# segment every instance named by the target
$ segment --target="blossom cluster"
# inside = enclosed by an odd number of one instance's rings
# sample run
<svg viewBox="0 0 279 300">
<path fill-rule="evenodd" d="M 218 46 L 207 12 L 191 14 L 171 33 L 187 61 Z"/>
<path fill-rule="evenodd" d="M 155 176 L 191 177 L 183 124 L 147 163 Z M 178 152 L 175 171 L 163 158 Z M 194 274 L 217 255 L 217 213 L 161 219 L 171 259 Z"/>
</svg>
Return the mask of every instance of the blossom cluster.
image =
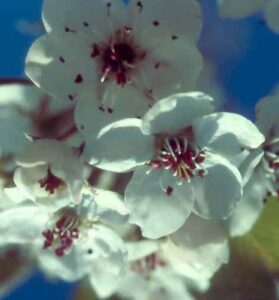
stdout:
<svg viewBox="0 0 279 300">
<path fill-rule="evenodd" d="M 202 91 L 196 91 L 197 81 L 203 66 L 202 56 L 197 46 L 202 27 L 201 8 L 196 0 L 131 0 L 126 5 L 120 0 L 44 0 L 43 15 L 45 34 L 36 40 L 30 49 L 26 59 L 26 73 L 35 85 L 0 85 L 0 184 L 0 241 L 1 249 L 16 247 L 25 255 L 29 255 L 39 268 L 49 276 L 72 282 L 87 278 L 100 299 L 114 294 L 134 300 L 161 299 L 194 299 L 189 289 L 206 290 L 213 275 L 229 258 L 228 238 L 248 233 L 259 216 L 268 197 L 279 193 L 279 95 L 268 96 L 257 103 L 255 123 L 236 113 L 219 111 L 214 105 L 218 100 Z M 267 22 L 274 25 L 271 6 L 277 1 L 259 1 L 258 9 L 266 4 Z M 233 1 L 219 1 L 224 17 L 233 15 Z M 243 0 L 243 10 L 249 10 Z"/>
</svg>

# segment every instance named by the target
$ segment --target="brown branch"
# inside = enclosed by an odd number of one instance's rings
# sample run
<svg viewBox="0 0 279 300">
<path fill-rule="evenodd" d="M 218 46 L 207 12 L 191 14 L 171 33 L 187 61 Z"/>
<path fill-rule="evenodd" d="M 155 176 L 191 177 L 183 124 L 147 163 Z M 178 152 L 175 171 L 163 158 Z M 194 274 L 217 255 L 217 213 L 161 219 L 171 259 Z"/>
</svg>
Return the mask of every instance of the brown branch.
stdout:
<svg viewBox="0 0 279 300">
<path fill-rule="evenodd" d="M 32 85 L 33 83 L 29 79 L 23 78 L 0 78 L 0 85 L 9 84 L 17 84 L 28 85 Z"/>
</svg>

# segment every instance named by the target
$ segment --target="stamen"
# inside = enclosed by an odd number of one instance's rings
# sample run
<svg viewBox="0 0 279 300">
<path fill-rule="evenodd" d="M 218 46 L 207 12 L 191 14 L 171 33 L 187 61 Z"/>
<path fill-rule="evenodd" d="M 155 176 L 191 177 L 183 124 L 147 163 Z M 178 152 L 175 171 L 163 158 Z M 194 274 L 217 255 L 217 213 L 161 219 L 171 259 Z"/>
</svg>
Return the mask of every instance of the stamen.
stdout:
<svg viewBox="0 0 279 300">
<path fill-rule="evenodd" d="M 75 240 L 79 239 L 79 235 L 80 235 L 78 227 L 79 225 L 79 218 L 77 214 L 74 209 L 65 209 L 62 211 L 62 215 L 55 224 L 53 229 L 48 229 L 42 233 L 43 237 L 45 238 L 44 243 L 44 249 L 52 248 L 55 254 L 59 257 L 64 256 L 69 250 L 72 246 Z"/>
<path fill-rule="evenodd" d="M 196 176 L 203 177 L 206 172 L 200 165 L 205 159 L 205 152 L 203 151 L 198 152 L 189 142 L 186 137 L 181 138 L 173 137 L 166 137 L 163 142 L 162 147 L 158 150 L 156 158 L 147 163 L 151 168 L 156 169 L 163 168 L 167 170 L 172 170 L 174 175 L 182 179 L 189 181 Z M 172 194 L 172 189 L 167 189 L 166 192 L 167 196 Z"/>
<path fill-rule="evenodd" d="M 47 171 L 47 176 L 39 181 L 40 185 L 40 187 L 44 189 L 51 194 L 54 194 L 55 190 L 64 186 L 65 186 L 65 183 L 59 178 L 54 175 L 53 174 L 50 169 L 49 167 Z"/>
</svg>

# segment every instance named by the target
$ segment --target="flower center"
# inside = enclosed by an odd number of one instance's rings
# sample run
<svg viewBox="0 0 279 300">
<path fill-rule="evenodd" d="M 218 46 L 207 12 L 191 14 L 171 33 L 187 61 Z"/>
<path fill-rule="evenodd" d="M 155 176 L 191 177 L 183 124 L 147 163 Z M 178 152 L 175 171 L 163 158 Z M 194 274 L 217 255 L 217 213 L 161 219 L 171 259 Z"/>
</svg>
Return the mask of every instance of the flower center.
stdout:
<svg viewBox="0 0 279 300">
<path fill-rule="evenodd" d="M 123 85 L 127 82 L 127 77 L 126 73 L 134 61 L 135 57 L 135 54 L 131 46 L 127 44 L 123 43 L 119 43 L 105 50 L 104 54 L 103 59 L 104 64 L 102 70 L 103 74 L 110 74 L 114 73 L 118 84 Z"/>
<path fill-rule="evenodd" d="M 95 59 L 99 59 L 99 64 L 101 67 L 101 82 L 114 78 L 117 84 L 124 86 L 131 78 L 131 73 L 133 69 L 135 69 L 137 63 L 145 57 L 145 51 L 141 50 L 140 47 L 135 44 L 133 40 L 132 28 L 128 27 L 123 27 L 123 28 L 115 32 L 111 38 L 105 43 L 93 44 L 91 54 L 91 58 Z"/>
<path fill-rule="evenodd" d="M 79 226 L 80 220 L 79 222 L 79 217 L 75 210 L 70 208 L 67 208 L 62 210 L 59 214 L 58 220 L 57 220 L 52 228 L 45 231 L 42 234 L 44 238 L 44 249 L 48 249 L 51 248 L 58 257 L 64 256 L 66 252 L 70 249 L 74 241 L 78 239 L 80 235 Z"/>
<path fill-rule="evenodd" d="M 47 171 L 47 176 L 39 181 L 40 185 L 40 187 L 44 189 L 51 194 L 54 194 L 55 190 L 59 188 L 61 188 L 65 186 L 65 183 L 59 178 L 54 175 L 53 174 L 50 169 L 49 167 Z"/>
<path fill-rule="evenodd" d="M 203 177 L 205 171 L 200 165 L 205 159 L 205 152 L 196 150 L 188 141 L 187 137 L 180 138 L 176 137 L 165 137 L 162 144 L 158 150 L 156 159 L 150 161 L 148 164 L 152 168 L 157 169 L 162 168 L 172 170 L 175 176 L 190 181 L 194 176 L 198 176 Z M 167 191 L 170 193 L 172 191 Z"/>
</svg>

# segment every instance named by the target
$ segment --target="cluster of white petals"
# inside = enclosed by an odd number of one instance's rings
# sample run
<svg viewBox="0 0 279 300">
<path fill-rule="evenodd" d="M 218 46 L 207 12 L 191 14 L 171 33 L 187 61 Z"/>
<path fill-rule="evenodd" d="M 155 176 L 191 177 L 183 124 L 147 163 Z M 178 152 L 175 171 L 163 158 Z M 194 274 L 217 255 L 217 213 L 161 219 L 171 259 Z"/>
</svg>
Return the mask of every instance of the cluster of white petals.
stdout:
<svg viewBox="0 0 279 300">
<path fill-rule="evenodd" d="M 130 0 L 126 6 L 122 0 L 44 0 L 43 21 L 46 32 L 33 43 L 26 58 L 26 73 L 36 86 L 15 84 L 0 87 L 0 248 L 16 247 L 27 254 L 46 275 L 66 281 L 75 282 L 86 278 L 100 299 L 115 295 L 124 299 L 143 300 L 195 300 L 191 290 L 203 292 L 209 288 L 211 278 L 229 259 L 229 238 L 246 234 L 256 222 L 268 197 L 279 195 L 279 95 L 267 97 L 257 103 L 255 123 L 236 113 L 216 111 L 215 104 L 220 101 L 201 91 L 196 91 L 196 85 L 203 63 L 197 44 L 202 27 L 201 8 L 196 0 Z M 275 14 L 279 12 L 279 0 L 219 0 L 221 16 L 233 18 L 244 17 L 264 8 L 267 22 L 274 31 L 279 31 L 279 18 L 275 19 Z"/>
</svg>

